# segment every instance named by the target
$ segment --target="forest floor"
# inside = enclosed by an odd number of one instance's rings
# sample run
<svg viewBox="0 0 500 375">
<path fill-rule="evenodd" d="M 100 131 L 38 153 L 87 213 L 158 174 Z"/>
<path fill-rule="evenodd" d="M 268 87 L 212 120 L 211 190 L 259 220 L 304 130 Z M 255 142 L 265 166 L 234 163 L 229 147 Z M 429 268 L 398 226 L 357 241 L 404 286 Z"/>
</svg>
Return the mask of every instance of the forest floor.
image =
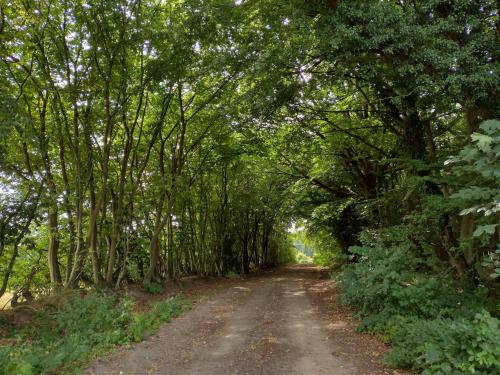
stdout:
<svg viewBox="0 0 500 375">
<path fill-rule="evenodd" d="M 208 374 L 305 374 L 309 375 L 322 374 L 350 375 L 373 374 L 410 374 L 399 370 L 385 369 L 382 364 L 383 354 L 389 350 L 388 346 L 372 337 L 354 332 L 355 325 L 350 312 L 339 305 L 335 285 L 328 277 L 328 271 L 312 266 L 292 266 L 265 272 L 259 275 L 240 280 L 230 280 L 225 288 L 217 288 L 206 298 L 199 300 L 192 309 L 170 323 L 162 326 L 156 334 L 143 342 L 119 349 L 108 357 L 97 360 L 84 372 L 88 375 L 93 374 L 145 375 L 150 374 Z"/>
</svg>

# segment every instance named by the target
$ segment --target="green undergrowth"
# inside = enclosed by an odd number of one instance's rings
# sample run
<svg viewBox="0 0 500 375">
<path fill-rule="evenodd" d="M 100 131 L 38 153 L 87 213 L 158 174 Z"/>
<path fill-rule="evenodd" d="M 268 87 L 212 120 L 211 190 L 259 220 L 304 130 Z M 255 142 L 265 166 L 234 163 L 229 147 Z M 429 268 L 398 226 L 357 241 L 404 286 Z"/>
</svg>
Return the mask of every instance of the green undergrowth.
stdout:
<svg viewBox="0 0 500 375">
<path fill-rule="evenodd" d="M 362 246 L 350 247 L 354 262 L 344 267 L 343 271 L 335 276 L 341 289 L 343 302 L 356 308 L 361 319 L 359 330 L 374 334 L 391 343 L 393 349 L 385 358 L 385 363 L 391 367 L 410 368 L 424 375 L 481 375 L 500 374 L 500 327 L 498 304 L 491 296 L 491 286 L 478 285 L 477 280 L 464 279 L 457 280 L 445 272 L 437 272 L 434 264 L 417 256 L 418 252 L 404 227 L 392 227 L 378 233 L 364 234 Z"/>
<path fill-rule="evenodd" d="M 0 347 L 0 374 L 11 375 L 24 375 L 54 373 L 70 374 L 77 373 L 89 360 L 118 346 L 140 341 L 157 330 L 161 324 L 169 321 L 191 307 L 191 302 L 181 297 L 174 297 L 158 302 L 151 303 L 147 312 L 134 313 L 134 301 L 129 297 L 119 297 L 101 292 L 91 292 L 83 297 L 74 299 L 55 313 L 38 312 L 33 323 L 13 333 L 11 344 Z"/>
<path fill-rule="evenodd" d="M 143 286 L 144 291 L 151 294 L 161 294 L 164 290 L 163 285 L 153 282 L 145 284 Z"/>
</svg>

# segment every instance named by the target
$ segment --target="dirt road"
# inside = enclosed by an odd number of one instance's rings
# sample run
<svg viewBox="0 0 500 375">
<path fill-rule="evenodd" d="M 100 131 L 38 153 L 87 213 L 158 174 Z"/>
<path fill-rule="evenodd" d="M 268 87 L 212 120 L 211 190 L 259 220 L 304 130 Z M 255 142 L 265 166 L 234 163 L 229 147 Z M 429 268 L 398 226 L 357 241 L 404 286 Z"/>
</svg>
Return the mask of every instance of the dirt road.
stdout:
<svg viewBox="0 0 500 375">
<path fill-rule="evenodd" d="M 384 369 L 381 363 L 382 353 L 388 349 L 376 340 L 353 332 L 348 313 L 342 311 L 336 304 L 334 284 L 326 276 L 325 272 L 313 267 L 296 266 L 250 278 L 234 284 L 209 298 L 196 304 L 193 309 L 160 329 L 156 335 L 141 343 L 120 350 L 106 359 L 97 361 L 87 370 L 85 374 L 135 374 L 139 375 L 156 374 L 160 375 L 177 374 L 215 375 L 236 374 L 304 374 L 308 375 L 323 374 L 346 375 L 377 374 L 403 374 L 396 371 Z"/>
</svg>

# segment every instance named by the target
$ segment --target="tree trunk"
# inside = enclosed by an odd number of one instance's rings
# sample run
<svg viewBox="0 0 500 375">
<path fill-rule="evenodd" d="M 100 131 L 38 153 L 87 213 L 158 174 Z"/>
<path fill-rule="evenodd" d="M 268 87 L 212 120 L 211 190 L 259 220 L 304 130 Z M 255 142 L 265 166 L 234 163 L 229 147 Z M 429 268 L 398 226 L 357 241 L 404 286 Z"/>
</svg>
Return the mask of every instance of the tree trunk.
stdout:
<svg viewBox="0 0 500 375">
<path fill-rule="evenodd" d="M 51 284 L 56 287 L 60 287 L 62 283 L 58 260 L 59 241 L 58 234 L 58 223 L 57 210 L 53 208 L 50 208 L 48 214 L 49 243 L 48 254 L 48 262 Z"/>
</svg>

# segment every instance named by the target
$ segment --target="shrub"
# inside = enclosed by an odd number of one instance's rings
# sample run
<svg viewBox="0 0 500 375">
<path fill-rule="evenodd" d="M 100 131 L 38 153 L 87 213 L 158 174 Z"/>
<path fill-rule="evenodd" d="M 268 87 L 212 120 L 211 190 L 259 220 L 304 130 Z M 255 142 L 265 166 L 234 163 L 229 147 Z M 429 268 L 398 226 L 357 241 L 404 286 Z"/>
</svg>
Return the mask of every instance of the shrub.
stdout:
<svg viewBox="0 0 500 375">
<path fill-rule="evenodd" d="M 143 285 L 143 289 L 147 292 L 151 294 L 161 294 L 164 290 L 163 286 L 159 284 L 154 282 L 150 282 Z"/>
<path fill-rule="evenodd" d="M 279 264 L 292 264 L 297 263 L 297 253 L 296 249 L 291 246 L 287 243 L 285 245 L 278 248 L 278 254 L 277 259 Z"/>
<path fill-rule="evenodd" d="M 335 264 L 335 263 L 339 261 L 339 255 L 338 253 L 323 251 L 315 251 L 312 260 L 314 264 L 321 266 L 331 266 Z"/>
<path fill-rule="evenodd" d="M 125 342 L 127 341 L 126 328 L 131 320 L 131 312 L 132 302 L 128 298 L 120 301 L 113 297 L 98 293 L 91 293 L 81 298 L 76 298 L 62 308 L 53 318 L 45 313 L 39 313 L 34 323 L 30 327 L 19 333 L 19 337 L 24 339 L 24 344 L 2 348 L 7 359 L 3 373 L 10 374 L 41 374 L 55 369 L 66 363 L 72 362 L 88 355 L 94 348 L 99 347 L 103 348 Z"/>
<path fill-rule="evenodd" d="M 432 274 L 426 261 L 415 256 L 415 250 L 405 234 L 405 228 L 395 227 L 381 233 L 378 237 L 374 236 L 364 239 L 365 246 L 351 247 L 350 251 L 359 261 L 347 265 L 337 279 L 342 292 L 342 298 L 343 302 L 359 309 L 361 316 L 365 317 L 362 327 L 369 330 L 373 327 L 378 327 L 375 331 L 385 332 L 386 328 L 380 322 L 386 322 L 390 326 L 392 319 L 398 320 L 403 316 L 412 316 L 420 318 L 452 317 L 458 312 L 471 315 L 478 311 L 485 302 L 487 289 L 481 288 L 474 288 L 465 284 L 459 284 L 450 278 L 443 275 Z"/>
<path fill-rule="evenodd" d="M 93 292 L 81 298 L 75 298 L 66 305 L 53 316 L 44 313 L 40 313 L 33 324 L 25 330 L 17 333 L 17 338 L 23 343 L 0 347 L 0 357 L 2 361 L 0 365 L 0 374 L 23 375 L 42 374 L 66 367 L 71 364 L 73 369 L 81 365 L 95 353 L 106 350 L 114 346 L 141 340 L 147 332 L 151 333 L 157 329 L 162 322 L 166 322 L 186 309 L 190 305 L 180 298 L 172 298 L 152 304 L 150 311 L 134 316 L 132 312 L 133 302 L 130 298 L 119 298 L 101 293 Z"/>
<path fill-rule="evenodd" d="M 309 264 L 313 263 L 313 259 L 302 252 L 298 251 L 297 252 L 297 263 L 302 264 Z"/>
<path fill-rule="evenodd" d="M 364 233 L 361 246 L 349 248 L 355 262 L 345 266 L 342 273 L 336 277 L 342 292 L 342 301 L 357 308 L 362 321 L 358 329 L 375 333 L 393 344 L 393 350 L 386 358 L 387 364 L 397 367 L 411 367 L 430 375 L 492 374 L 500 372 L 499 321 L 488 313 L 487 289 L 464 281 L 457 281 L 443 274 L 436 274 L 430 264 L 418 257 L 418 251 L 409 239 L 409 235 L 404 227 L 393 227 L 377 233 Z"/>
<path fill-rule="evenodd" d="M 450 319 L 417 320 L 410 324 L 401 326 L 399 332 L 393 336 L 393 350 L 386 358 L 386 363 L 391 366 L 404 367 L 412 367 L 421 371 L 425 375 L 447 375 L 472 374 L 483 375 L 500 373 L 500 348 L 498 341 L 500 334 L 499 320 L 493 317 L 487 312 L 483 310 L 471 319 L 460 318 Z"/>
</svg>

